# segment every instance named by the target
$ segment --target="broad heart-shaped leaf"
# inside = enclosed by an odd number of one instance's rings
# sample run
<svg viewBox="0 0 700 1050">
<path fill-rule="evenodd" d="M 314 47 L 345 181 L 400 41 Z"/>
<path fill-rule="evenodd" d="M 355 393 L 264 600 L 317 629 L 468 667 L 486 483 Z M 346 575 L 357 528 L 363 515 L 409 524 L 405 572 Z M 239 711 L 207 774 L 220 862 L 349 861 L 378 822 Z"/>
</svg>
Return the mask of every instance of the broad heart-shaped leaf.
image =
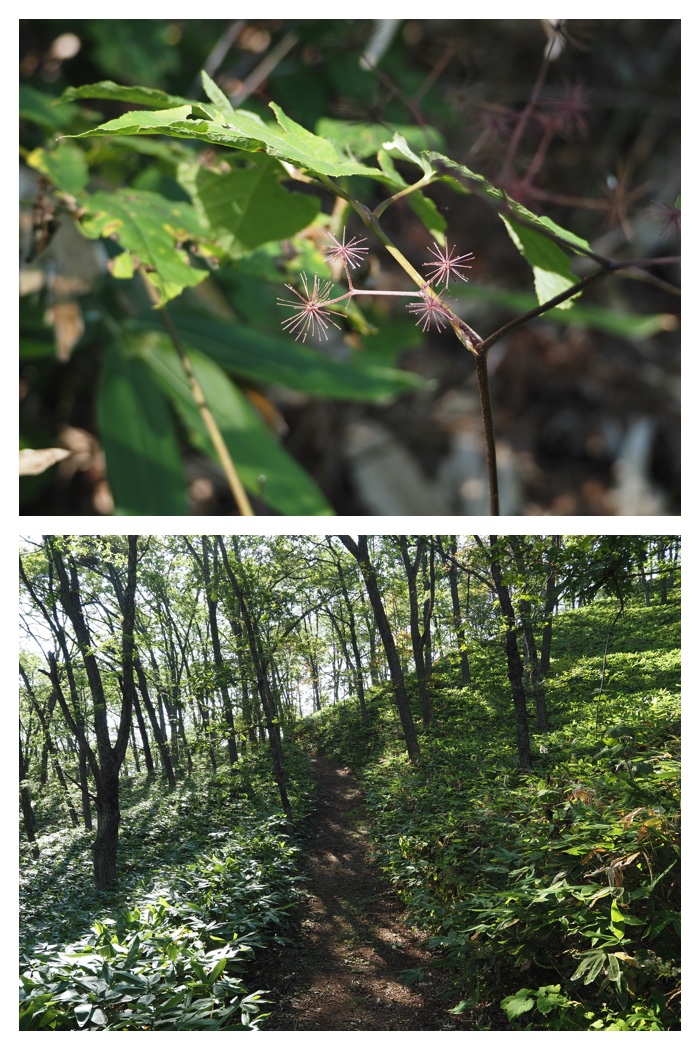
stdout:
<svg viewBox="0 0 700 1050">
<path fill-rule="evenodd" d="M 332 515 L 332 510 L 313 481 L 276 441 L 245 397 L 217 364 L 191 348 L 187 354 L 244 485 L 251 494 L 261 495 L 269 506 L 285 515 Z M 181 363 L 168 338 L 161 334 L 151 332 L 141 342 L 143 358 L 180 415 L 193 443 L 212 458 L 216 459 L 214 450 L 194 401 Z"/>
<path fill-rule="evenodd" d="M 97 414 L 100 436 L 105 453 L 107 474 L 117 514 L 162 515 L 184 515 L 188 511 L 185 489 L 185 479 L 173 420 L 166 402 L 148 367 L 139 356 L 139 337 L 124 337 L 111 345 L 106 352 L 97 397 Z"/>
<path fill-rule="evenodd" d="M 425 387 L 425 382 L 415 374 L 377 364 L 363 362 L 361 350 L 353 361 L 336 360 L 287 338 L 271 336 L 227 321 L 173 310 L 171 316 L 178 330 L 186 342 L 208 356 L 229 372 L 246 379 L 265 384 L 277 384 L 318 397 L 375 402 L 387 402 L 402 394 Z"/>
<path fill-rule="evenodd" d="M 160 305 L 180 294 L 185 287 L 195 286 L 207 278 L 209 271 L 194 268 L 186 251 L 177 247 L 178 243 L 191 239 L 204 240 L 205 234 L 191 205 L 187 203 L 170 201 L 155 192 L 122 189 L 111 193 L 100 191 L 86 200 L 88 215 L 80 221 L 83 231 L 89 238 L 112 237 L 150 268 L 149 279 L 160 294 Z"/>
<path fill-rule="evenodd" d="M 289 238 L 312 222 L 320 210 L 320 201 L 315 197 L 286 190 L 278 181 L 277 174 L 282 172 L 280 164 L 265 155 L 248 168 L 220 174 L 195 163 L 179 166 L 177 179 L 189 194 L 202 225 L 216 232 L 217 242 L 234 258 L 239 257 L 267 242 Z"/>
<path fill-rule="evenodd" d="M 569 288 L 576 282 L 570 271 L 569 259 L 548 234 L 552 233 L 562 240 L 574 252 L 589 249 L 588 243 L 574 234 L 562 228 L 547 218 L 536 215 L 491 184 L 483 177 L 440 153 L 428 151 L 423 155 L 449 181 L 456 181 L 461 188 L 482 194 L 499 209 L 499 215 L 516 245 L 533 269 L 536 292 L 540 305 Z M 571 299 L 559 304 L 559 308 L 566 308 L 572 303 Z M 507 205 L 507 216 L 503 211 Z"/>
<path fill-rule="evenodd" d="M 87 136 L 112 134 L 117 135 L 161 134 L 184 138 L 195 138 L 213 145 L 233 147 L 252 152 L 262 151 L 310 171 L 331 176 L 356 175 L 376 176 L 381 173 L 376 169 L 344 157 L 333 143 L 311 133 L 285 115 L 281 108 L 270 103 L 279 123 L 277 127 L 267 124 L 256 115 L 242 110 L 236 110 L 233 118 L 221 124 L 217 105 L 193 103 L 155 111 L 131 111 L 83 134 Z M 207 114 L 210 119 L 203 119 L 199 114 Z"/>
</svg>

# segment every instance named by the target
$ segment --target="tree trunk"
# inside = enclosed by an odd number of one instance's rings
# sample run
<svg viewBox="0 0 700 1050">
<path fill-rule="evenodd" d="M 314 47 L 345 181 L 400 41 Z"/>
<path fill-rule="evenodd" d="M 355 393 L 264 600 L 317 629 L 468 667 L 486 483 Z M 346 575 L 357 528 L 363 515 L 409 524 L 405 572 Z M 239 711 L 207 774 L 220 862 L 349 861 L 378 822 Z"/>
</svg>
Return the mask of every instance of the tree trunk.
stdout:
<svg viewBox="0 0 700 1050">
<path fill-rule="evenodd" d="M 412 560 L 408 550 L 408 539 L 405 535 L 396 537 L 400 548 L 408 586 L 410 618 L 410 631 L 422 714 L 423 724 L 426 728 L 430 724 L 432 713 L 431 697 L 428 685 L 428 673 L 425 657 L 425 650 L 428 631 L 425 625 L 430 623 L 430 606 L 427 617 L 423 614 L 424 631 L 421 631 L 421 615 L 419 608 L 417 589 L 417 577 L 426 541 L 422 537 L 418 539 L 415 556 Z"/>
<path fill-rule="evenodd" d="M 403 672 L 391 629 L 385 612 L 375 571 L 370 560 L 366 536 L 359 536 L 357 544 L 350 536 L 339 536 L 340 540 L 357 561 L 361 570 L 374 616 L 385 651 L 392 681 L 395 697 L 407 750 L 411 763 L 420 759 L 420 751 L 406 690 Z"/>
<path fill-rule="evenodd" d="M 527 770 L 531 768 L 530 742 L 525 693 L 523 683 L 523 667 L 518 647 L 515 623 L 515 616 L 508 585 L 504 582 L 502 570 L 498 557 L 498 537 L 490 536 L 491 562 L 490 568 L 506 629 L 506 649 L 508 673 L 513 698 L 516 736 L 520 769 Z"/>
<path fill-rule="evenodd" d="M 273 768 L 283 810 L 288 820 L 292 821 L 292 811 L 287 792 L 279 726 L 279 719 L 267 672 L 267 663 L 261 651 L 257 634 L 247 602 L 243 586 L 231 567 L 222 537 L 218 537 L 224 568 L 234 590 L 247 635 L 251 657 L 255 673 L 258 692 L 265 716 L 265 722 L 273 763 Z M 237 540 L 233 537 L 234 546 Z"/>
<path fill-rule="evenodd" d="M 449 557 L 448 566 L 448 575 L 452 605 L 454 627 L 460 655 L 460 672 L 462 685 L 467 686 L 471 684 L 470 668 L 459 592 L 458 577 L 458 569 L 455 561 L 457 550 L 457 543 L 456 536 L 452 535 L 449 539 L 448 553 Z"/>
<path fill-rule="evenodd" d="M 20 796 L 25 832 L 29 841 L 34 859 L 39 859 L 40 851 L 36 839 L 36 820 L 32 805 L 29 787 L 27 782 L 28 770 L 22 745 L 22 739 L 20 734 L 19 741 L 19 780 Z"/>
</svg>

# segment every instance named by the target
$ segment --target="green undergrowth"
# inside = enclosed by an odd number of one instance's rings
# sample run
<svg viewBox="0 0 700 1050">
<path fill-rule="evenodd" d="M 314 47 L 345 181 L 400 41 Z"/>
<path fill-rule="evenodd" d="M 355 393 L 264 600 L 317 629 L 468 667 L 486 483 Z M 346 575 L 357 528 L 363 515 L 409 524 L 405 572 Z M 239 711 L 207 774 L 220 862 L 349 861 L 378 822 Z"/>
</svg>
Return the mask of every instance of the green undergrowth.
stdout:
<svg viewBox="0 0 700 1050">
<path fill-rule="evenodd" d="M 212 776 L 201 770 L 170 791 L 136 777 L 123 785 L 118 884 L 108 895 L 93 889 L 89 847 L 93 835 L 82 831 L 51 831 L 39 837 L 40 860 L 31 860 L 24 846 L 20 890 L 20 1028 L 46 1030 L 254 1030 L 265 1018 L 266 993 L 248 989 L 245 970 L 254 957 L 287 942 L 290 911 L 303 893 L 298 867 L 299 848 L 273 794 L 273 781 L 267 755 L 248 753 L 233 772 L 226 766 Z M 298 750 L 287 748 L 289 792 L 295 816 L 302 820 L 313 804 L 308 761 Z"/>
<path fill-rule="evenodd" d="M 333 709 L 305 722 L 306 739 L 354 766 L 362 775 L 376 849 L 384 871 L 455 978 L 458 1013 L 472 1013 L 475 1024 L 483 1029 L 486 1008 L 499 1003 L 504 1026 L 516 1030 L 672 1030 L 679 1027 L 680 847 L 680 699 L 679 605 L 630 605 L 610 636 L 604 682 L 601 678 L 606 638 L 617 608 L 615 601 L 600 600 L 555 618 L 552 667 L 546 685 L 551 731 L 537 733 L 531 720 L 533 772 L 519 772 L 504 656 L 493 644 L 475 645 L 470 653 L 473 686 L 459 686 L 457 659 L 442 660 L 433 675 L 434 722 L 420 737 L 421 762 L 408 764 L 387 699 L 376 698 L 372 718 L 378 731 L 372 749 L 363 743 L 354 711 Z"/>
</svg>

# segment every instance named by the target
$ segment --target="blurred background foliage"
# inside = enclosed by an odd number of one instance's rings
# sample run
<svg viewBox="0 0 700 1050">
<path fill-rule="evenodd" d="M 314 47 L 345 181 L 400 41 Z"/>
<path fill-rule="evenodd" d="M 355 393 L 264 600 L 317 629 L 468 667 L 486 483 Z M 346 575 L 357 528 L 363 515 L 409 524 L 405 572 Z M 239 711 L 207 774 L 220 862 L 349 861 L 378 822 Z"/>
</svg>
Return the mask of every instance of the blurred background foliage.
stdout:
<svg viewBox="0 0 700 1050">
<path fill-rule="evenodd" d="M 21 141 L 24 156 L 67 128 L 76 132 L 134 107 L 105 101 L 49 107 L 66 88 L 106 80 L 157 88 L 187 98 L 202 98 L 200 70 L 205 68 L 233 102 L 269 120 L 272 100 L 299 123 L 322 134 L 323 121 L 340 120 L 390 129 L 421 128 L 429 144 L 507 189 L 511 196 L 587 239 L 598 253 L 621 260 L 679 254 L 680 162 L 680 20 L 611 20 L 546 24 L 537 20 L 54 20 L 20 21 Z M 670 289 L 620 277 L 600 283 L 569 311 L 556 311 L 511 333 L 491 351 L 492 391 L 500 461 L 503 514 L 675 514 L 680 512 L 680 390 L 679 267 L 664 264 L 653 271 Z M 310 475 L 334 512 L 350 514 L 483 513 L 487 509 L 474 365 L 451 334 L 421 333 L 394 304 L 382 299 L 367 315 L 368 330 L 342 334 L 316 351 L 340 359 L 400 368 L 420 379 L 404 393 L 372 402 L 314 396 L 273 383 L 246 384 L 246 395 L 292 458 Z M 64 230 L 69 274 L 23 230 L 22 250 L 20 394 L 22 441 L 30 447 L 62 446 L 73 453 L 66 461 L 21 482 L 22 513 L 105 514 L 114 509 L 99 443 L 93 396 L 104 354 L 104 311 L 119 310 L 119 294 L 96 244 Z M 476 255 L 469 285 L 455 291 L 470 304 L 464 317 L 484 337 L 533 304 L 531 273 L 494 214 L 478 200 L 437 184 L 428 191 L 446 222 L 449 242 Z M 185 199 L 184 190 L 158 161 L 157 138 L 104 145 L 95 188 L 124 185 Z M 205 281 L 213 296 L 223 294 L 236 320 L 278 335 L 277 287 L 267 288 L 255 266 L 244 265 Z M 189 511 L 204 514 L 236 513 L 221 475 L 195 449 L 186 453 Z M 426 259 L 426 232 L 404 200 L 385 212 L 382 224 L 403 253 L 419 265 Z M 553 34 L 558 57 L 550 63 L 538 103 L 512 158 L 508 147 L 542 65 L 544 49 Z M 368 278 L 379 288 L 403 279 L 380 245 L 371 245 Z M 20 189 L 30 224 L 38 186 L 34 173 L 23 167 Z M 352 179 L 352 192 L 373 207 L 382 199 L 377 184 Z M 262 494 L 256 512 L 272 513 Z M 321 205 L 329 213 L 334 203 L 328 194 Z"/>
</svg>

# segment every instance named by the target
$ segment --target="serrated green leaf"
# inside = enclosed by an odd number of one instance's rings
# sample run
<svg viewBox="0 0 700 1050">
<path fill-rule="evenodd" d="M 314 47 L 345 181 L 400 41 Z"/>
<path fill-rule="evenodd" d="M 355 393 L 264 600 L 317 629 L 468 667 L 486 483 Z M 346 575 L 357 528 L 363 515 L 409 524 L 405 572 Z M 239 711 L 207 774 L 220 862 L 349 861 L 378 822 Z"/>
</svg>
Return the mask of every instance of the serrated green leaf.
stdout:
<svg viewBox="0 0 700 1050">
<path fill-rule="evenodd" d="M 195 269 L 186 251 L 175 246 L 181 242 L 192 238 L 204 240 L 205 234 L 196 217 L 193 207 L 187 203 L 170 201 L 158 194 L 145 191 L 122 189 L 113 193 L 99 192 L 91 196 L 87 202 L 88 213 L 81 221 L 82 230 L 89 238 L 111 237 L 137 256 L 150 269 L 149 278 L 159 293 L 161 305 L 180 294 L 185 287 L 195 286 L 207 278 L 208 270 Z"/>
<path fill-rule="evenodd" d="M 266 384 L 278 384 L 319 397 L 378 402 L 386 402 L 404 393 L 423 388 L 426 384 L 418 375 L 377 364 L 364 362 L 360 352 L 353 361 L 336 360 L 284 337 L 276 338 L 244 326 L 176 310 L 172 316 L 184 339 L 228 371 L 241 377 Z"/>
<path fill-rule="evenodd" d="M 170 515 L 187 513 L 184 474 L 172 418 L 162 394 L 143 361 L 133 355 L 139 343 L 126 341 L 114 342 L 106 352 L 97 398 L 97 416 L 100 435 L 105 454 L 108 479 L 118 514 Z"/>
<path fill-rule="evenodd" d="M 81 99 L 100 99 L 120 101 L 158 108 L 174 107 L 186 104 L 187 100 L 179 96 L 171 95 L 158 89 L 138 86 L 119 85 L 112 81 L 107 80 L 77 87 L 68 87 L 55 102 L 56 105 Z"/>
<path fill-rule="evenodd" d="M 353 175 L 380 175 L 377 169 L 343 157 L 332 143 L 313 134 L 289 118 L 279 106 L 270 103 L 278 122 L 278 127 L 266 124 L 257 115 L 241 110 L 235 110 L 233 116 L 223 124 L 218 122 L 216 110 L 212 105 L 192 103 L 154 111 L 142 110 L 129 112 L 78 136 L 163 134 L 183 138 L 194 138 L 216 145 L 232 147 L 254 152 L 264 150 L 273 156 L 312 171 L 332 176 Z"/>
<path fill-rule="evenodd" d="M 189 354 L 193 368 L 241 478 L 249 492 L 262 495 L 269 505 L 283 514 L 308 515 L 326 515 L 334 513 L 313 481 L 276 441 L 242 393 L 234 385 L 223 370 L 208 358 L 192 349 Z M 145 337 L 142 346 L 143 357 L 183 420 L 193 442 L 214 460 L 215 454 L 200 415 L 193 401 L 184 371 L 175 351 L 167 338 L 153 332 Z M 261 493 L 261 475 L 264 479 Z"/>
<path fill-rule="evenodd" d="M 202 224 L 216 233 L 218 243 L 235 259 L 268 242 L 291 237 L 314 220 L 320 209 L 320 201 L 315 196 L 287 191 L 279 182 L 280 167 L 269 157 L 251 167 L 220 174 L 197 164 L 181 165 L 178 171 L 178 180 L 189 194 Z"/>
</svg>

